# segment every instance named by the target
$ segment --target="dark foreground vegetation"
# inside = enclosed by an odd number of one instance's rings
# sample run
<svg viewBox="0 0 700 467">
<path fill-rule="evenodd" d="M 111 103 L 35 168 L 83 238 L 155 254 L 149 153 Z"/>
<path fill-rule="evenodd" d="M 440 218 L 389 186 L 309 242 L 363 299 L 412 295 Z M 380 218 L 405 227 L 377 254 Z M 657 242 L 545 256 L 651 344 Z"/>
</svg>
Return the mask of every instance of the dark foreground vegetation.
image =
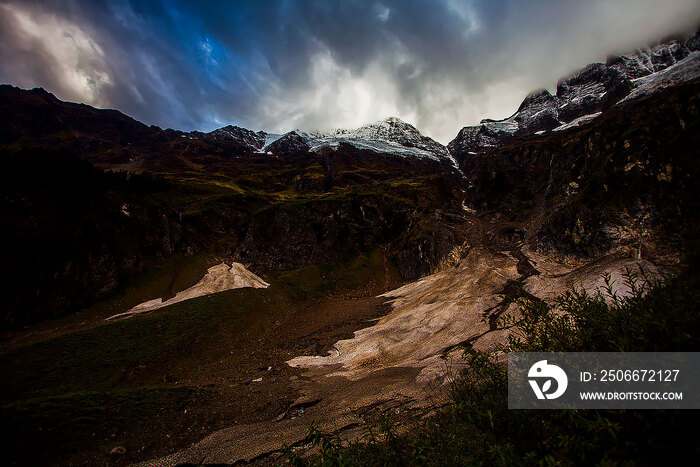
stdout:
<svg viewBox="0 0 700 467">
<path fill-rule="evenodd" d="M 183 280 L 173 265 L 144 272 L 129 283 L 125 296 L 103 301 L 79 313 L 80 319 L 97 320 L 96 324 L 0 352 L 0 438 L 0 457 L 6 465 L 126 465 L 168 454 L 202 439 L 209 433 L 231 425 L 274 419 L 299 396 L 289 382 L 294 371 L 283 362 L 297 355 L 317 355 L 386 311 L 382 301 L 372 297 L 398 284 L 398 272 L 385 266 L 382 252 L 378 250 L 332 265 L 315 265 L 269 275 L 269 289 L 237 289 L 181 302 L 129 320 L 102 321 L 99 317 L 130 305 L 122 304 L 142 301 L 172 281 Z M 185 270 L 200 268 L 194 258 L 186 258 Z M 126 453 L 109 455 L 116 447 L 122 447 Z M 265 380 L 251 384 L 251 380 L 261 377 Z"/>
<path fill-rule="evenodd" d="M 643 465 L 679 464 L 700 458 L 700 446 L 697 442 L 696 412 L 688 410 L 507 410 L 507 371 L 498 354 L 504 351 L 573 351 L 586 352 L 697 351 L 700 326 L 700 292 L 698 275 L 691 272 L 676 277 L 659 280 L 629 274 L 625 279 L 633 294 L 622 299 L 609 287 L 593 295 L 574 290 L 559 297 L 552 303 L 529 300 L 519 302 L 523 318 L 505 323 L 514 327 L 507 344 L 494 353 L 488 354 L 466 349 L 470 364 L 469 370 L 453 381 L 450 407 L 410 430 L 402 430 L 387 418 L 368 431 L 362 440 L 345 444 L 337 434 L 311 430 L 307 443 L 316 454 L 309 459 L 302 450 L 287 449 L 287 457 L 295 465 Z"/>
</svg>

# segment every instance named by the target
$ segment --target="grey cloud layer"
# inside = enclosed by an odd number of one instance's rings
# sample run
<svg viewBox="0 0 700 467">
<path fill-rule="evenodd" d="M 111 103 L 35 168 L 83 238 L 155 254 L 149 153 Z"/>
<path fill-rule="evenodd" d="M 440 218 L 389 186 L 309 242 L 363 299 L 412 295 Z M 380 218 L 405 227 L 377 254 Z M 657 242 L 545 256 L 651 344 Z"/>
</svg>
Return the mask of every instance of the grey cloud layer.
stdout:
<svg viewBox="0 0 700 467">
<path fill-rule="evenodd" d="M 27 87 L 41 85 L 63 98 L 121 110 L 144 122 L 183 129 L 209 130 L 229 123 L 271 131 L 352 127 L 395 114 L 442 142 L 450 141 L 461 127 L 487 117 L 505 117 L 514 111 L 527 92 L 539 87 L 553 87 L 557 79 L 590 62 L 663 38 L 666 34 L 695 28 L 700 20 L 700 5 L 696 0 L 534 1 L 385 0 L 380 2 L 352 1 L 161 2 L 64 0 L 60 1 L 0 2 L 0 81 Z"/>
</svg>

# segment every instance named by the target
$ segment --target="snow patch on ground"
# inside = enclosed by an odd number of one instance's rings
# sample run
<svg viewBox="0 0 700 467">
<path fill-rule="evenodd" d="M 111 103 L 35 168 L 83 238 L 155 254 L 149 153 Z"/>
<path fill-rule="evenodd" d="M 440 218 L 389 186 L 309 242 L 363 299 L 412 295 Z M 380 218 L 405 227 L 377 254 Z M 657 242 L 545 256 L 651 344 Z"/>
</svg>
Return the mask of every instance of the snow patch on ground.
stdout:
<svg viewBox="0 0 700 467">
<path fill-rule="evenodd" d="M 270 285 L 253 273 L 247 270 L 244 265 L 234 262 L 229 266 L 224 262 L 209 268 L 205 276 L 195 285 L 183 291 L 179 292 L 173 297 L 165 301 L 160 298 L 150 300 L 135 306 L 126 312 L 110 316 L 106 320 L 130 317 L 137 314 L 148 312 L 190 299 L 238 288 L 250 287 L 255 288 L 266 288 Z"/>
<path fill-rule="evenodd" d="M 354 338 L 338 341 L 334 347 L 336 351 L 327 356 L 301 356 L 286 362 L 293 367 L 312 368 L 318 366 L 341 364 L 340 368 L 331 374 L 344 376 L 354 380 L 365 376 L 374 371 L 392 367 L 412 367 L 439 369 L 444 362 L 440 358 L 444 350 L 460 343 L 469 336 L 488 330 L 488 324 L 484 320 L 481 313 L 498 305 L 501 299 L 497 294 L 505 285 L 507 281 L 518 279 L 517 260 L 509 255 L 496 254 L 480 249 L 475 249 L 455 267 L 429 276 L 381 296 L 391 301 L 393 310 L 375 325 L 355 332 Z"/>
</svg>

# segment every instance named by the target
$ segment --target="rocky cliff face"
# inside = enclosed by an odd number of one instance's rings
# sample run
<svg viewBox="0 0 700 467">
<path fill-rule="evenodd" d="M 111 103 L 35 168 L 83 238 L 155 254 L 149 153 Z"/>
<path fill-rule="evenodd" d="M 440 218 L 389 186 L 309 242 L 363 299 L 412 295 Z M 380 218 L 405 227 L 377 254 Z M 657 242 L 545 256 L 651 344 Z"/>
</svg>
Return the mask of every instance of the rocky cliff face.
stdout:
<svg viewBox="0 0 700 467">
<path fill-rule="evenodd" d="M 607 62 L 606 65 L 621 72 L 626 77 L 632 80 L 647 76 L 667 68 L 682 60 L 695 51 L 700 50 L 700 35 L 696 34 L 684 42 L 674 39 L 651 47 L 638 50 L 630 54 L 610 57 Z"/>
<path fill-rule="evenodd" d="M 639 99 L 627 101 L 603 113 L 591 122 L 534 138 L 515 138 L 501 146 L 467 158 L 462 163 L 469 184 L 465 204 L 490 223 L 488 237 L 503 246 L 526 242 L 532 249 L 570 258 L 590 258 L 613 251 L 636 256 L 661 258 L 671 250 L 678 252 L 686 248 L 681 239 L 697 236 L 700 193 L 694 181 L 700 174 L 696 153 L 700 141 L 696 129 L 700 122 L 700 79 L 660 91 Z"/>
<path fill-rule="evenodd" d="M 128 179 L 122 174 L 105 173 L 78 159 L 71 152 L 43 149 L 27 149 L 14 154 L 2 153 L 4 169 L 0 177 L 0 215 L 7 227 L 0 234 L 2 252 L 0 281 L 8 292 L 0 299 L 2 312 L 0 328 L 41 320 L 81 308 L 117 289 L 147 264 L 171 256 L 182 242 L 182 232 L 177 211 L 157 203 L 153 195 L 164 188 L 164 184 L 142 177 Z"/>
<path fill-rule="evenodd" d="M 516 113 L 503 120 L 482 120 L 478 126 L 464 127 L 447 147 L 460 165 L 471 156 L 505 144 L 516 137 L 542 134 L 549 131 L 568 128 L 594 118 L 631 94 L 640 94 L 636 91 L 652 87 L 656 90 L 700 77 L 700 58 L 698 33 L 692 37 L 684 41 L 674 39 L 652 47 L 638 50 L 631 54 L 612 57 L 605 63 L 594 63 L 558 83 L 555 96 L 545 90 L 539 90 L 526 97 Z M 660 79 L 672 71 L 674 80 Z"/>
</svg>

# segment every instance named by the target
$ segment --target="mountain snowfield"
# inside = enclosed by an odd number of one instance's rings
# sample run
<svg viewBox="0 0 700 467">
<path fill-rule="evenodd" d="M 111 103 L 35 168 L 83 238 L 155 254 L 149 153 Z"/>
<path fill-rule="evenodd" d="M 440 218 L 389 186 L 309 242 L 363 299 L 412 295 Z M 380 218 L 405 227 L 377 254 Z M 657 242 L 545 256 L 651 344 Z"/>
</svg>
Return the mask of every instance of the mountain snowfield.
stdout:
<svg viewBox="0 0 700 467">
<path fill-rule="evenodd" d="M 440 162 L 446 162 L 456 168 L 457 164 L 447 148 L 438 142 L 422 134 L 412 125 L 396 117 L 388 117 L 383 120 L 362 126 L 356 129 L 337 129 L 329 132 L 309 131 L 298 129 L 282 134 L 261 131 L 256 132 L 235 126 L 226 126 L 208 133 L 192 132 L 182 137 L 212 139 L 220 144 L 232 143 L 241 144 L 255 154 L 277 156 L 284 154 L 304 152 L 317 153 L 324 149 L 336 149 L 342 144 L 347 144 L 356 148 L 382 154 L 431 159 Z"/>
</svg>

